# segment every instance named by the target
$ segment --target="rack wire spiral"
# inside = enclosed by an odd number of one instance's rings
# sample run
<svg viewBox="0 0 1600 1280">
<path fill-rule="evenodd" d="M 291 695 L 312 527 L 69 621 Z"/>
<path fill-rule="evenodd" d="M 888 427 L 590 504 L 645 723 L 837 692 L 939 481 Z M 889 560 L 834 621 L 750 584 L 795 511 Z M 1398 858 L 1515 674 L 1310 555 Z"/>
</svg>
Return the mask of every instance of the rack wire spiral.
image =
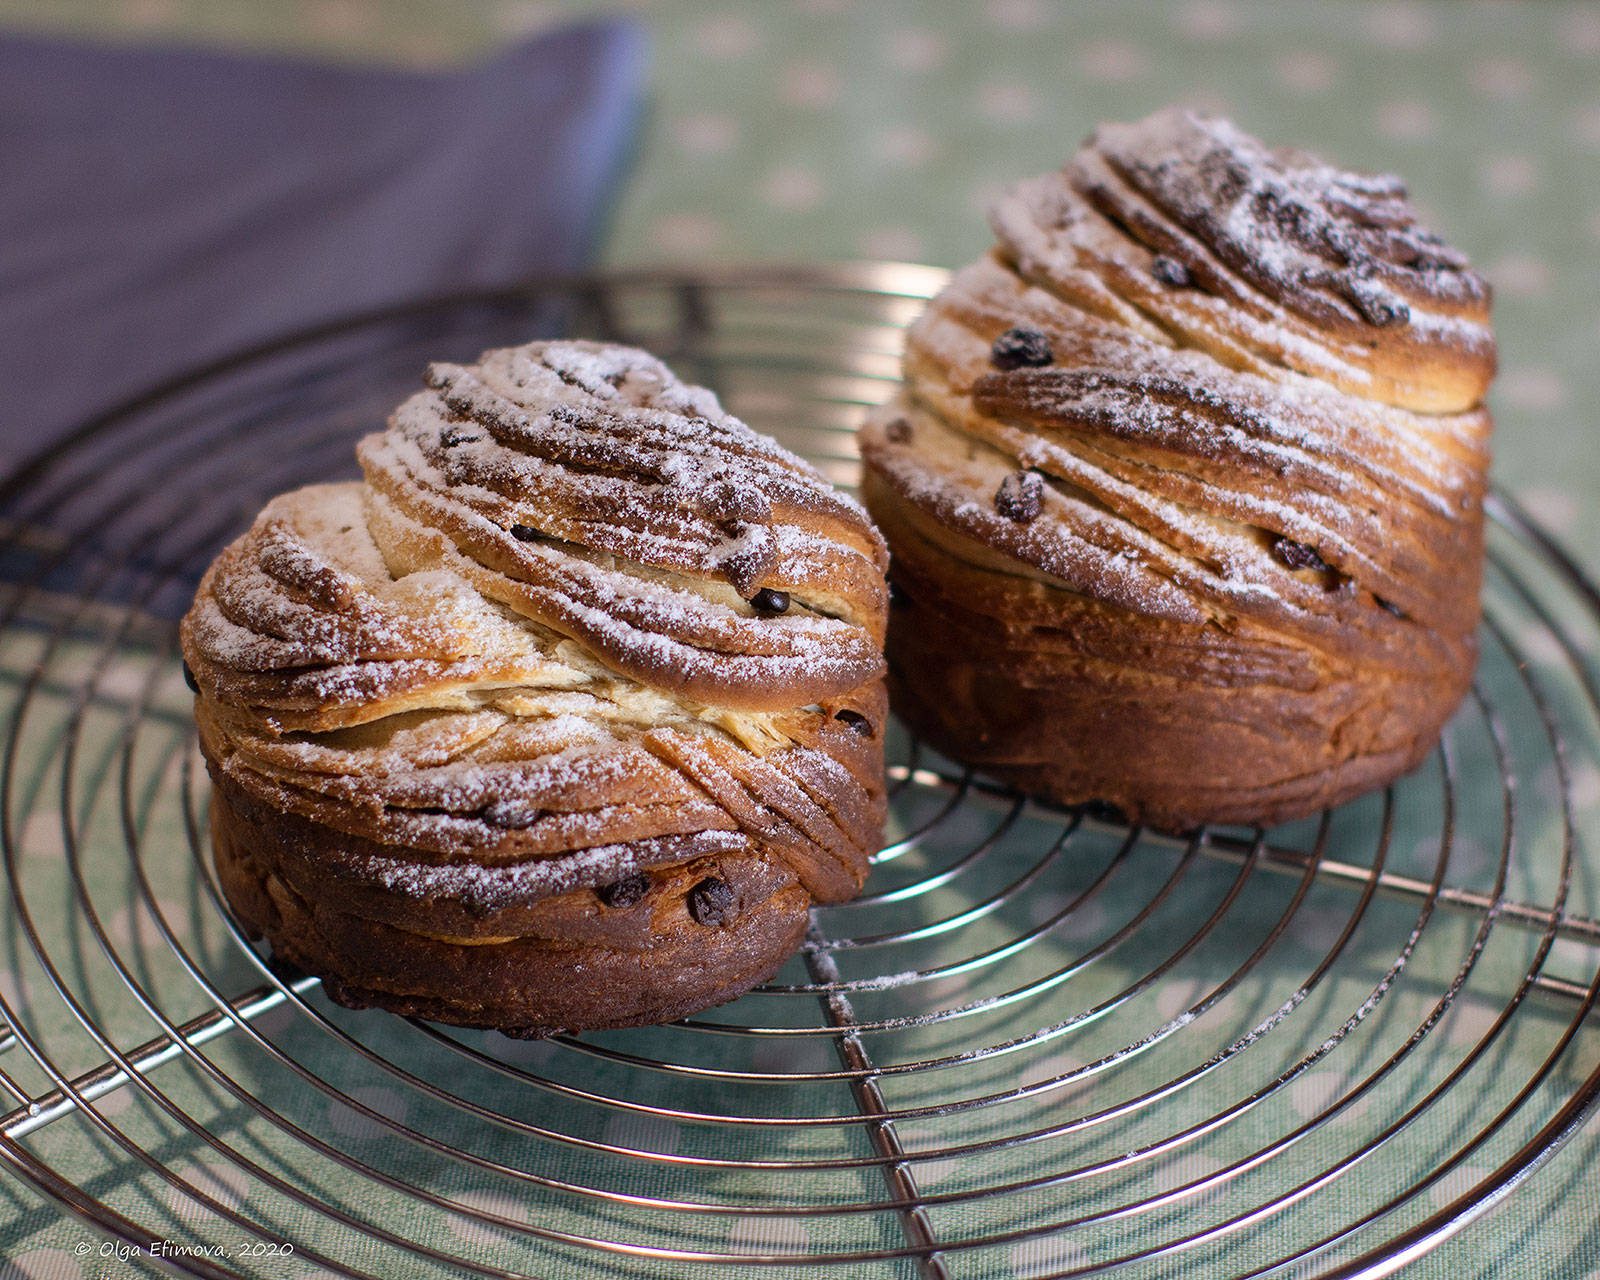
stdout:
<svg viewBox="0 0 1600 1280">
<path fill-rule="evenodd" d="M 622 275 L 440 300 L 324 327 L 217 364 L 104 416 L 0 485 L 0 676 L 5 685 L 0 827 L 7 885 L 0 1082 L 14 1103 L 0 1119 L 0 1163 L 46 1201 L 12 1218 L 18 1236 L 62 1212 L 162 1269 L 203 1276 L 286 1275 L 284 1261 L 349 1276 L 715 1276 L 745 1267 L 779 1277 L 1129 1274 L 1383 1276 L 1447 1238 L 1514 1192 L 1580 1129 L 1600 1098 L 1600 911 L 1584 844 L 1600 789 L 1600 597 L 1555 545 L 1504 499 L 1494 501 L 1479 682 L 1424 770 L 1357 804 L 1273 832 L 1210 828 L 1180 839 L 1127 828 L 1096 811 L 1053 809 L 965 772 L 895 732 L 891 834 L 859 901 L 816 911 L 805 948 L 773 982 L 735 1003 L 672 1026 L 532 1043 L 343 1010 L 246 941 L 225 911 L 207 861 L 204 770 L 197 761 L 174 629 L 203 567 L 276 491 L 353 473 L 351 447 L 414 383 L 422 363 L 558 330 L 643 344 L 849 485 L 860 409 L 892 394 L 904 326 L 944 278 L 932 269 L 880 264 L 798 271 Z"/>
</svg>

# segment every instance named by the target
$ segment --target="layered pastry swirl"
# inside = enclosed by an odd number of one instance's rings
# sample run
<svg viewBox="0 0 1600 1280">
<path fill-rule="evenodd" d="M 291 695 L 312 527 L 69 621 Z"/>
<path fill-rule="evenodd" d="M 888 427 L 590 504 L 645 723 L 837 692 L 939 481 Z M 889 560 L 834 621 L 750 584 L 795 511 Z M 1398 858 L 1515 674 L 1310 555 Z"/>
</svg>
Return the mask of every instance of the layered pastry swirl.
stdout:
<svg viewBox="0 0 1600 1280">
<path fill-rule="evenodd" d="M 1270 823 L 1303 815 L 1389 781 L 1420 763 L 1468 686 L 1475 662 L 1490 417 L 1480 403 L 1495 367 L 1487 287 L 1459 253 L 1419 225 L 1398 179 L 1342 172 L 1295 150 L 1270 150 L 1222 121 L 1170 110 L 1133 125 L 1102 125 L 1062 171 L 1019 183 L 992 209 L 993 251 L 959 273 L 910 332 L 903 393 L 863 429 L 867 504 L 894 550 L 890 683 L 898 713 L 942 752 L 1058 802 L 1109 801 L 1133 819 L 1180 830 L 1206 822 Z"/>
<path fill-rule="evenodd" d="M 731 998 L 772 974 L 801 941 L 810 903 L 847 900 L 861 885 L 883 821 L 885 547 L 863 511 L 806 464 L 724 412 L 711 392 L 683 384 L 646 352 L 576 341 L 489 351 L 477 366 L 433 365 L 421 390 L 358 447 L 365 482 L 309 487 L 277 498 L 207 572 L 180 636 L 196 685 L 201 745 L 213 776 L 212 830 L 219 881 L 241 921 L 343 1002 L 527 1035 L 668 1020 Z"/>
</svg>

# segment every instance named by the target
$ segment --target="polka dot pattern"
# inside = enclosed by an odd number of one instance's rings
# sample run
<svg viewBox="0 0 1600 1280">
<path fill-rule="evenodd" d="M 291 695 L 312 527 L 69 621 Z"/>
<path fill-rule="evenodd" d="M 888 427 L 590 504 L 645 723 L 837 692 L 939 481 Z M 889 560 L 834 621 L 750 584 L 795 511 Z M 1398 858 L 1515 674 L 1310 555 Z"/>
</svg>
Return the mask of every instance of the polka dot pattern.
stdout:
<svg viewBox="0 0 1600 1280">
<path fill-rule="evenodd" d="M 1163 1195 L 1211 1177 L 1225 1167 L 1224 1162 L 1218 1158 L 1195 1152 L 1180 1152 L 1159 1159 L 1151 1173 L 1150 1183 L 1153 1190 Z M 1183 1202 L 1187 1205 L 1203 1204 L 1225 1193 L 1226 1184 L 1223 1183 L 1187 1193 Z"/>
<path fill-rule="evenodd" d="M 1550 291 L 1555 274 L 1547 261 L 1529 254 L 1517 253 L 1507 255 L 1486 265 L 1484 271 L 1500 297 L 1538 297 Z"/>
<path fill-rule="evenodd" d="M 1042 0 L 987 0 L 986 6 L 988 19 L 997 29 L 1014 32 L 1036 32 L 1048 25 L 1048 10 Z"/>
<path fill-rule="evenodd" d="M 820 176 L 811 169 L 795 165 L 784 165 L 771 170 L 761 185 L 762 196 L 768 205 L 775 209 L 787 212 L 800 212 L 813 208 L 825 198 L 826 188 Z"/>
<path fill-rule="evenodd" d="M 1600 102 L 1582 105 L 1574 114 L 1573 133 L 1580 143 L 1589 148 L 1600 150 Z"/>
<path fill-rule="evenodd" d="M 990 81 L 980 86 L 978 93 L 978 105 L 981 113 L 996 124 L 1009 125 L 1022 124 L 1032 119 L 1037 109 L 1036 97 L 1032 89 L 1024 83 L 1008 79 Z"/>
<path fill-rule="evenodd" d="M 722 226 L 716 218 L 706 215 L 683 213 L 663 217 L 655 226 L 652 239 L 657 250 L 666 256 L 688 258 L 710 254 L 716 249 Z"/>
<path fill-rule="evenodd" d="M 683 151 L 695 156 L 716 156 L 725 153 L 737 144 L 740 130 L 736 120 L 724 113 L 707 112 L 696 114 L 676 120 L 671 127 L 673 137 Z"/>
<path fill-rule="evenodd" d="M 238 1209 L 252 1181 L 243 1170 L 231 1165 L 209 1161 L 200 1163 L 181 1162 L 174 1165 L 171 1170 L 188 1188 L 229 1209 Z M 188 1191 L 166 1184 L 161 1193 L 180 1219 L 190 1222 L 207 1221 L 214 1212 L 211 1208 Z"/>
<path fill-rule="evenodd" d="M 1587 5 L 1561 17 L 1559 27 L 1561 44 L 1571 53 L 1591 57 L 1600 56 L 1600 13 Z"/>
<path fill-rule="evenodd" d="M 807 62 L 795 62 L 784 69 L 780 77 L 778 99 L 791 107 L 818 109 L 836 105 L 841 93 L 841 82 L 838 72 L 827 63 Z"/>
<path fill-rule="evenodd" d="M 455 1196 L 456 1201 L 471 1209 L 516 1223 L 528 1223 L 531 1216 L 526 1203 L 521 1199 L 507 1192 L 478 1190 L 474 1189 Z M 449 1231 L 458 1240 L 472 1245 L 492 1246 L 505 1240 L 505 1229 L 466 1214 L 451 1213 L 448 1217 Z"/>
<path fill-rule="evenodd" d="M 0 1280 L 81 1280 L 84 1275 L 83 1267 L 72 1253 L 64 1249 L 43 1248 L 29 1250 L 0 1264 Z"/>
<path fill-rule="evenodd" d="M 1568 400 L 1567 384 L 1560 372 L 1551 368 L 1513 368 L 1501 373 L 1491 394 L 1491 403 L 1498 402 L 1517 410 L 1537 412 L 1550 412 L 1564 407 Z"/>
<path fill-rule="evenodd" d="M 1370 7 L 1365 26 L 1368 35 L 1375 44 L 1387 49 L 1417 50 L 1430 47 L 1438 37 L 1440 20 L 1432 9 L 1417 4 L 1386 1 Z"/>
<path fill-rule="evenodd" d="M 1011 1274 L 1019 1280 L 1032 1280 L 1075 1268 L 1085 1261 L 1085 1251 L 1081 1245 L 1072 1240 L 1056 1236 L 1048 1236 L 1024 1241 L 1014 1246 L 1010 1254 Z"/>
<path fill-rule="evenodd" d="M 1239 17 L 1233 5 L 1220 0 L 1192 0 L 1180 8 L 1179 27 L 1181 32 L 1190 39 L 1205 42 L 1218 41 L 1232 34 L 1238 26 Z"/>
<path fill-rule="evenodd" d="M 330 1100 L 328 1108 L 328 1124 L 335 1132 L 358 1141 L 368 1141 L 389 1136 L 390 1130 L 378 1120 L 347 1104 Z M 349 1094 L 353 1101 L 381 1116 L 403 1124 L 407 1117 L 408 1105 L 403 1095 L 388 1087 L 363 1087 L 350 1090 Z"/>
<path fill-rule="evenodd" d="M 1573 529 L 1581 516 L 1583 505 L 1578 496 L 1570 490 L 1549 486 L 1529 486 L 1518 491 L 1517 498 L 1539 523 L 1552 532 L 1564 534 Z"/>
<path fill-rule="evenodd" d="M 948 42 L 941 34 L 924 28 L 911 27 L 897 29 L 889 35 L 887 42 L 889 64 L 907 73 L 927 72 L 942 66 L 948 58 Z"/>
<path fill-rule="evenodd" d="M 731 60 L 749 56 L 758 47 L 759 39 L 757 27 L 745 17 L 730 15 L 707 20 L 700 26 L 697 34 L 699 51 L 706 57 L 719 60 Z"/>
<path fill-rule="evenodd" d="M 1290 1098 L 1294 1111 L 1303 1119 L 1309 1120 L 1322 1115 L 1340 1102 L 1360 1082 L 1348 1079 L 1342 1072 L 1323 1070 L 1305 1072 L 1291 1085 Z M 1346 1104 L 1344 1108 L 1331 1122 L 1336 1125 L 1356 1123 L 1366 1115 L 1370 1106 L 1370 1094 L 1365 1094 Z"/>
<path fill-rule="evenodd" d="M 179 14 L 177 0 L 126 0 L 121 7 L 121 15 L 129 26 L 135 28 L 155 29 L 173 22 Z"/>
<path fill-rule="evenodd" d="M 729 1242 L 737 1251 L 754 1253 L 804 1253 L 809 1240 L 809 1230 L 804 1219 L 762 1215 L 736 1219 L 728 1233 Z"/>
<path fill-rule="evenodd" d="M 1338 83 L 1339 68 L 1336 62 L 1325 54 L 1316 51 L 1296 50 L 1282 55 L 1275 64 L 1275 74 L 1280 85 L 1292 93 L 1309 95 L 1327 93 Z"/>
<path fill-rule="evenodd" d="M 1126 41 L 1108 40 L 1091 43 L 1083 48 L 1077 59 L 1078 72 L 1089 80 L 1121 84 L 1136 81 L 1146 74 L 1148 69 L 1146 58 L 1138 46 Z"/>
<path fill-rule="evenodd" d="M 160 914 L 160 920 L 144 902 L 126 905 L 117 909 L 106 921 L 106 932 L 113 941 L 125 947 L 165 946 L 164 938 L 168 932 L 180 938 L 187 936 L 189 924 L 187 908 L 179 902 L 158 899 L 156 904 Z"/>
<path fill-rule="evenodd" d="M 865 258 L 893 261 L 920 261 L 924 253 L 926 240 L 916 228 L 902 225 L 873 228 L 863 233 L 859 242 L 860 255 Z"/>
<path fill-rule="evenodd" d="M 884 128 L 876 134 L 872 141 L 873 151 L 887 163 L 909 167 L 925 165 L 937 155 L 938 144 L 934 136 L 925 129 L 914 125 L 895 125 Z"/>
<path fill-rule="evenodd" d="M 613 1117 L 604 1128 L 605 1142 L 631 1150 L 672 1154 L 678 1150 L 682 1140 L 682 1133 L 678 1124 L 670 1118 L 639 1113 L 625 1112 Z"/>
<path fill-rule="evenodd" d="M 1526 96 L 1532 88 L 1532 73 L 1527 64 L 1520 59 L 1501 57 L 1489 57 L 1476 63 L 1472 71 L 1472 84 L 1478 92 L 1488 97 L 1500 99 L 1519 99 Z"/>
<path fill-rule="evenodd" d="M 64 859 L 66 854 L 65 836 L 60 815 L 50 811 L 39 811 L 29 815 L 23 826 L 20 844 L 23 855 L 54 860 Z"/>
<path fill-rule="evenodd" d="M 1420 142 L 1432 136 L 1437 126 L 1435 111 L 1426 103 L 1409 99 L 1402 99 L 1387 102 L 1379 106 L 1374 118 L 1374 124 L 1378 134 L 1391 139 L 1408 142 Z"/>
<path fill-rule="evenodd" d="M 1531 193 L 1538 185 L 1540 176 L 1537 162 L 1530 156 L 1520 153 L 1501 153 L 1486 157 L 1479 167 L 1480 185 L 1487 194 L 1504 197 L 1520 197 Z"/>
<path fill-rule="evenodd" d="M 1464 1164 L 1451 1170 L 1430 1188 L 1429 1197 L 1434 1207 L 1442 1209 L 1469 1191 L 1490 1173 L 1489 1169 L 1471 1164 Z"/>
</svg>

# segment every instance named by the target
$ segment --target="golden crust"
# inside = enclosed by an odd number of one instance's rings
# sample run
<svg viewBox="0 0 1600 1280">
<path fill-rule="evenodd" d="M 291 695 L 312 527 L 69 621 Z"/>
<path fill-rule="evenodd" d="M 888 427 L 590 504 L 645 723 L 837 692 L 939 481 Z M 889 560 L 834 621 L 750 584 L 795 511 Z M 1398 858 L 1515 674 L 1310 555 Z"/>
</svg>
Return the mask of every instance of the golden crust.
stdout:
<svg viewBox="0 0 1600 1280">
<path fill-rule="evenodd" d="M 213 783 L 213 826 L 219 871 L 234 908 L 284 956 L 325 977 L 343 998 L 465 1023 L 541 1031 L 663 1020 L 728 998 L 769 975 L 796 946 L 811 901 L 842 901 L 859 890 L 883 823 L 885 548 L 866 515 L 802 462 L 724 414 L 708 391 L 683 385 L 646 353 L 585 343 L 548 343 L 487 354 L 478 367 L 434 366 L 429 390 L 399 408 L 387 432 L 361 444 L 366 483 L 317 486 L 279 497 L 208 570 L 180 634 L 199 692 L 195 712 Z"/>
<path fill-rule="evenodd" d="M 1486 290 L 1455 252 L 1414 226 L 1396 183 L 1341 174 L 1295 153 L 1270 153 L 1225 125 L 1166 112 L 1137 126 L 1101 128 L 1061 175 L 1022 184 L 996 208 L 997 249 L 959 274 L 911 330 L 902 396 L 863 428 L 864 497 L 894 551 L 890 681 L 897 711 L 944 753 L 1062 802 L 1112 801 L 1133 818 L 1168 827 L 1286 820 L 1367 790 L 1416 765 L 1467 688 L 1474 661 L 1490 419 L 1478 402 L 1493 366 Z"/>
</svg>

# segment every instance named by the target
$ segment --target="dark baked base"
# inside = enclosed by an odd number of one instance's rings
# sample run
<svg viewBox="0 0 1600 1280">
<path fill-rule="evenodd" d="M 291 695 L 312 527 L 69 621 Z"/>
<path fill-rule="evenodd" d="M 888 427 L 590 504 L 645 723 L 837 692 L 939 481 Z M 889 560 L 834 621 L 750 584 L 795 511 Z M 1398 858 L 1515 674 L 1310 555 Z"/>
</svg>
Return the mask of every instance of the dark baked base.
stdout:
<svg viewBox="0 0 1600 1280">
<path fill-rule="evenodd" d="M 278 958 L 322 978 L 329 998 L 350 1007 L 378 1007 L 408 1016 L 533 1038 L 568 1032 L 666 1022 L 733 999 L 774 974 L 799 946 L 806 928 L 811 898 L 782 863 L 751 852 L 721 852 L 648 871 L 649 891 L 630 905 L 607 906 L 591 887 L 574 890 L 476 918 L 473 938 L 439 936 L 417 929 L 430 904 L 393 893 L 382 914 L 408 919 L 409 928 L 372 917 L 373 887 L 323 878 L 312 890 L 294 882 L 290 869 L 313 859 L 319 846 L 361 845 L 392 857 L 406 852 L 326 829 L 297 816 L 272 811 L 224 780 L 214 787 L 210 818 L 220 885 L 241 924 L 252 936 L 265 937 Z M 707 923 L 692 914 L 690 892 L 713 876 L 731 889 L 733 900 L 722 921 Z M 438 916 L 447 924 L 460 912 L 442 911 Z M 496 935 L 514 923 L 517 936 Z"/>
<path fill-rule="evenodd" d="M 1203 645 L 1170 646 L 1158 627 L 1128 624 L 1122 637 L 1107 633 L 1103 618 L 1072 617 L 1069 604 L 1056 627 L 1002 623 L 963 608 L 941 591 L 930 601 L 927 584 L 898 573 L 888 642 L 891 700 L 900 718 L 936 751 L 1024 791 L 1067 806 L 1098 801 L 1118 807 L 1128 820 L 1166 831 L 1187 831 L 1209 823 L 1269 826 L 1307 816 L 1387 784 L 1422 764 L 1470 683 L 1470 664 L 1378 683 L 1324 669 L 1290 680 L 1195 660 Z M 1096 630 L 1092 653 L 1081 628 Z"/>
</svg>

